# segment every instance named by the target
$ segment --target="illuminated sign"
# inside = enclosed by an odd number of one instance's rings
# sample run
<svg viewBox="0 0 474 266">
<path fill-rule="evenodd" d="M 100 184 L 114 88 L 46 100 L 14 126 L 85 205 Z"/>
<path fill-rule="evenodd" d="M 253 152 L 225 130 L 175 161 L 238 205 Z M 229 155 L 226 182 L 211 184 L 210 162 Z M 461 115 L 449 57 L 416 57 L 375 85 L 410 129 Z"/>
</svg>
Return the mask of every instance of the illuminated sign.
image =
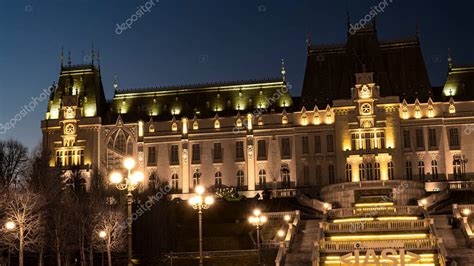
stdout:
<svg viewBox="0 0 474 266">
<path fill-rule="evenodd" d="M 398 254 L 396 249 L 391 248 L 382 250 L 380 256 L 376 254 L 374 249 L 368 249 L 365 254 L 360 254 L 359 250 L 349 253 L 340 257 L 340 263 L 346 263 L 349 265 L 398 265 L 403 266 L 403 265 L 415 263 L 420 261 L 421 257 L 419 254 L 413 253 L 400 248 Z"/>
</svg>

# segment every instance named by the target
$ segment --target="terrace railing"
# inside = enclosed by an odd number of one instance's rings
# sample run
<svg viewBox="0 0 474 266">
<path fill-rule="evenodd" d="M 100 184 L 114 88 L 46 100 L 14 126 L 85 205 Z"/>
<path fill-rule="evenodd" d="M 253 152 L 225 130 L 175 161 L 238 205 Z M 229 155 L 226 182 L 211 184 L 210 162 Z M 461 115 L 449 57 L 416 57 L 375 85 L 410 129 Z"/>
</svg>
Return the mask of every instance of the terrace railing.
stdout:
<svg viewBox="0 0 474 266">
<path fill-rule="evenodd" d="M 399 206 L 384 206 L 368 207 L 358 208 L 354 207 L 348 208 L 341 208 L 329 210 L 328 213 L 329 217 L 333 219 L 336 218 L 361 217 L 367 217 L 387 215 L 393 216 L 394 215 L 417 215 L 417 216 L 422 214 L 422 210 L 419 206 L 405 205 L 401 205 Z"/>
<path fill-rule="evenodd" d="M 374 221 L 359 222 L 337 223 L 322 223 L 322 229 L 326 232 L 330 233 L 349 232 L 361 232 L 365 231 L 370 232 L 379 231 L 402 230 L 428 230 L 430 225 L 430 219 L 422 219 L 420 220 L 406 220 Z"/>
<path fill-rule="evenodd" d="M 437 250 L 437 239 L 433 237 L 434 238 L 418 239 L 411 239 L 389 240 L 369 240 L 347 241 L 336 241 L 324 240 L 320 241 L 319 246 L 320 251 L 324 253 L 345 252 L 351 252 L 357 249 L 363 251 L 370 249 L 379 251 L 385 249 L 391 248 L 395 249 L 416 250 Z"/>
</svg>

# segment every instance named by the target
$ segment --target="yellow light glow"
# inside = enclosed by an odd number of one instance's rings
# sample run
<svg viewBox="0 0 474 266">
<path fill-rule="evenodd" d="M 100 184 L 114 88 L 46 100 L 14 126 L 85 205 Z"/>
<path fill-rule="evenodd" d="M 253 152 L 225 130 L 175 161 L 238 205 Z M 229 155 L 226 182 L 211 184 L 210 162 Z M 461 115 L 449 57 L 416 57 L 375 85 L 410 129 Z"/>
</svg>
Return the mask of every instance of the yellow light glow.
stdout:
<svg viewBox="0 0 474 266">
<path fill-rule="evenodd" d="M 124 160 L 123 165 L 127 170 L 130 170 L 134 168 L 136 163 L 134 159 L 129 157 Z"/>
<path fill-rule="evenodd" d="M 280 237 L 284 237 L 285 236 L 285 232 L 283 230 L 279 230 L 277 233 L 278 236 Z"/>
<path fill-rule="evenodd" d="M 260 216 L 261 214 L 261 210 L 259 209 L 255 209 L 254 208 L 253 213 L 255 216 Z"/>
<path fill-rule="evenodd" d="M 5 228 L 8 230 L 14 230 L 16 228 L 16 224 L 12 221 L 8 221 L 7 223 L 6 221 Z"/>
<path fill-rule="evenodd" d="M 199 187 L 198 185 L 195 189 L 195 192 L 200 195 L 202 195 L 205 191 L 204 187 L 199 185 Z"/>
<path fill-rule="evenodd" d="M 463 215 L 465 216 L 469 216 L 471 214 L 471 210 L 467 208 L 466 208 L 462 210 Z"/>
<path fill-rule="evenodd" d="M 142 172 L 138 171 L 132 174 L 134 175 L 131 176 L 131 180 L 132 184 L 136 185 L 137 184 L 143 182 L 144 178 L 144 174 Z"/>
<path fill-rule="evenodd" d="M 111 174 L 110 179 L 111 183 L 116 184 L 118 184 L 122 182 L 123 178 L 121 174 L 117 172 L 115 172 Z"/>
<path fill-rule="evenodd" d="M 96 116 L 96 107 L 93 105 L 86 105 L 84 109 L 84 113 L 85 117 L 92 117 Z"/>
<path fill-rule="evenodd" d="M 105 239 L 105 238 L 107 235 L 107 233 L 103 230 L 99 232 L 99 236 L 100 238 Z"/>
<path fill-rule="evenodd" d="M 374 218 L 370 218 L 366 217 L 368 218 L 351 218 L 341 219 L 337 219 L 333 220 L 333 223 L 341 223 L 356 222 L 373 221 L 374 221 Z"/>
<path fill-rule="evenodd" d="M 220 127 L 220 122 L 217 118 L 214 123 L 214 127 L 215 129 L 219 129 Z"/>
<path fill-rule="evenodd" d="M 252 114 L 248 113 L 250 114 L 247 114 L 247 128 L 248 130 L 252 130 L 253 126 L 252 124 L 253 118 Z"/>
<path fill-rule="evenodd" d="M 289 215 L 285 215 L 284 217 L 284 221 L 289 222 L 291 218 L 291 216 Z"/>
<path fill-rule="evenodd" d="M 143 137 L 144 132 L 143 125 L 144 125 L 143 121 L 139 120 L 141 121 L 138 121 L 138 133 L 139 137 Z"/>
<path fill-rule="evenodd" d="M 210 206 L 211 205 L 214 203 L 214 198 L 211 196 L 207 196 L 204 201 L 206 205 Z"/>
<path fill-rule="evenodd" d="M 353 235 L 333 236 L 329 237 L 329 240 L 334 241 L 342 241 L 361 240 L 385 240 L 390 239 L 388 240 L 395 239 L 421 239 L 428 238 L 428 234 L 388 234 L 386 235 Z"/>
<path fill-rule="evenodd" d="M 392 202 L 380 202 L 378 203 L 359 203 L 355 204 L 355 207 L 373 207 L 388 206 L 392 206 L 395 204 Z"/>
<path fill-rule="evenodd" d="M 183 117 L 182 120 L 182 133 L 183 135 L 187 135 L 188 133 L 188 119 L 185 117 Z"/>
<path fill-rule="evenodd" d="M 380 217 L 376 218 L 376 220 L 383 221 L 400 220 L 418 220 L 419 218 L 415 216 L 394 216 L 392 217 Z"/>
</svg>

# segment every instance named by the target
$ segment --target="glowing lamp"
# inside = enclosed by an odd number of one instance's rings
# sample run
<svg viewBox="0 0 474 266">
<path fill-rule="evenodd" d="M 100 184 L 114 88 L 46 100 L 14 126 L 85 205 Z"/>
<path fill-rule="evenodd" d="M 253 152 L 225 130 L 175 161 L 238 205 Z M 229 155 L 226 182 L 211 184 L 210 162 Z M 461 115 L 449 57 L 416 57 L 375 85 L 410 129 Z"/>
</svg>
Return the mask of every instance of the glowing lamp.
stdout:
<svg viewBox="0 0 474 266">
<path fill-rule="evenodd" d="M 121 174 L 117 172 L 113 172 L 115 173 L 112 173 L 110 177 L 110 181 L 114 184 L 118 184 L 122 182 L 123 178 Z"/>
<path fill-rule="evenodd" d="M 135 160 L 132 158 L 128 158 L 126 159 L 125 159 L 123 164 L 126 169 L 129 170 L 133 169 L 135 166 Z"/>
<path fill-rule="evenodd" d="M 105 239 L 107 235 L 107 233 L 103 230 L 99 232 L 99 237 L 103 239 Z"/>
<path fill-rule="evenodd" d="M 8 230 L 14 230 L 16 228 L 16 224 L 12 221 L 8 221 L 7 223 L 6 221 L 5 228 Z"/>
</svg>

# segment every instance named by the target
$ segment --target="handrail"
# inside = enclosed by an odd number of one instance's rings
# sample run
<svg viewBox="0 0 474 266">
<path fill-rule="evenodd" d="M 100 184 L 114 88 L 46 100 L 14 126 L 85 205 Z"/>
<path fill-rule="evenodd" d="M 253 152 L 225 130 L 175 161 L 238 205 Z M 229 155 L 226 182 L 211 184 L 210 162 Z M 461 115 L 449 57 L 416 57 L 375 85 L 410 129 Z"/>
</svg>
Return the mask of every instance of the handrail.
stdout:
<svg viewBox="0 0 474 266">
<path fill-rule="evenodd" d="M 276 258 L 275 259 L 275 264 L 276 266 L 280 266 L 284 260 L 287 252 L 292 243 L 297 232 L 300 224 L 301 219 L 300 216 L 300 212 L 301 211 L 297 210 L 293 212 L 286 212 L 268 213 L 269 215 L 273 215 L 274 217 L 281 218 L 288 214 L 292 215 L 292 221 L 288 223 L 288 228 L 287 232 L 283 241 L 279 242 L 279 246 Z"/>
<path fill-rule="evenodd" d="M 474 234 L 470 224 L 469 225 L 468 217 L 461 214 L 465 209 L 469 210 L 469 213 L 472 213 L 474 210 L 474 205 L 463 205 L 453 204 L 453 216 L 459 221 L 461 226 L 460 227 L 462 232 L 469 247 L 471 247 L 471 242 L 473 242 L 474 240 Z"/>
<path fill-rule="evenodd" d="M 315 199 L 312 199 L 303 194 L 301 194 L 297 196 L 297 199 L 299 203 L 306 206 L 317 210 L 323 213 L 325 213 L 332 208 L 332 204 Z"/>
</svg>

